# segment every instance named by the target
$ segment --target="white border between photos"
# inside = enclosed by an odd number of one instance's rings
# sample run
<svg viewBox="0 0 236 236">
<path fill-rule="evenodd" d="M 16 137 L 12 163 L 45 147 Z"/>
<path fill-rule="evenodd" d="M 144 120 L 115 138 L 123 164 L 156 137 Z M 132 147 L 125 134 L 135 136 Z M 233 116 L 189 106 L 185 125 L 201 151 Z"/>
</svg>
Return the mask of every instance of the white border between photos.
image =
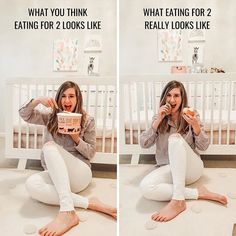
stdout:
<svg viewBox="0 0 236 236">
<path fill-rule="evenodd" d="M 116 63 L 117 67 L 116 65 L 117 83 L 117 163 L 117 178 L 116 183 L 117 181 L 117 187 L 116 191 L 117 195 L 116 201 L 117 207 L 117 236 L 119 236 L 119 222 L 120 224 L 119 217 L 120 213 L 119 204 L 119 182 L 120 178 L 119 171 L 119 154 L 120 150 L 119 133 L 119 111 L 120 113 L 119 104 L 119 75 L 120 77 L 119 68 L 119 29 L 119 7 L 119 0 L 117 0 L 117 11 L 116 9 L 117 15 L 117 20 L 116 24 L 117 30 L 116 28 L 117 35 L 116 40 L 117 38 L 117 42 L 116 51 L 117 49 L 116 57 L 117 55 Z"/>
</svg>

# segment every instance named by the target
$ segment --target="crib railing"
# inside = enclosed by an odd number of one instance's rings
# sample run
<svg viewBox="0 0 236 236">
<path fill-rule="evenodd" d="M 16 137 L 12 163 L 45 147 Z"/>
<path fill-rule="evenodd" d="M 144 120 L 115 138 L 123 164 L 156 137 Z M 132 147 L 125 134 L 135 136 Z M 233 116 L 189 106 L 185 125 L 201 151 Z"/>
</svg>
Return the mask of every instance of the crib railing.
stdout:
<svg viewBox="0 0 236 236">
<path fill-rule="evenodd" d="M 116 126 L 116 108 L 117 110 L 116 99 L 117 92 L 116 89 L 116 82 L 115 78 L 90 78 L 86 79 L 80 78 L 67 79 L 53 78 L 38 78 L 34 79 L 30 78 L 12 78 L 7 80 L 6 86 L 8 97 L 6 109 L 6 133 L 6 141 L 5 156 L 8 158 L 19 158 L 19 163 L 18 168 L 25 168 L 27 159 L 40 159 L 40 154 L 44 136 L 45 129 L 41 126 L 28 124 L 21 119 L 18 113 L 19 108 L 23 103 L 28 101 L 32 98 L 40 96 L 45 96 L 54 97 L 60 85 L 67 80 L 72 80 L 79 84 L 83 96 L 84 108 L 90 116 L 95 118 L 96 125 L 97 153 L 91 162 L 101 163 L 116 164 L 116 143 L 117 139 Z M 40 105 L 36 108 L 42 111 L 47 109 L 41 105 Z"/>
<path fill-rule="evenodd" d="M 160 96 L 165 85 L 172 80 L 177 80 L 182 82 L 187 90 L 189 105 L 194 108 L 199 112 L 201 119 L 210 138 L 210 146 L 207 151 L 201 152 L 203 154 L 229 154 L 236 155 L 236 73 L 225 74 L 182 74 L 160 75 L 126 76 L 121 76 L 120 82 L 120 154 L 133 154 L 132 163 L 137 162 L 140 154 L 150 153 L 154 154 L 154 148 L 145 150 L 140 148 L 140 134 L 150 126 L 152 118 L 159 106 Z"/>
</svg>

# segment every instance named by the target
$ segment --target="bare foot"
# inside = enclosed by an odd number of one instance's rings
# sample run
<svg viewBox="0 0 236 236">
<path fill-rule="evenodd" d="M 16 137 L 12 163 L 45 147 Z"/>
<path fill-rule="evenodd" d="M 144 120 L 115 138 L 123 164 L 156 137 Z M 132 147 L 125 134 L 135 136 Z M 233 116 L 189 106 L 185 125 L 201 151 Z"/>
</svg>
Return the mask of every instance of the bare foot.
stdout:
<svg viewBox="0 0 236 236">
<path fill-rule="evenodd" d="M 89 200 L 89 204 L 88 209 L 91 209 L 92 210 L 101 212 L 111 216 L 116 219 L 117 217 L 117 209 L 111 206 L 101 202 L 101 201 L 96 198 L 90 198 Z"/>
<path fill-rule="evenodd" d="M 198 186 L 198 191 L 199 195 L 198 199 L 202 199 L 216 201 L 224 205 L 228 204 L 227 203 L 227 198 L 225 196 L 215 193 L 209 191 L 206 187 L 202 186 L 200 186 L 199 188 Z"/>
<path fill-rule="evenodd" d="M 158 212 L 153 214 L 152 216 L 152 220 L 164 222 L 168 221 L 174 218 L 179 214 L 186 209 L 186 204 L 185 200 L 176 200 L 172 199 L 167 205 Z"/>
<path fill-rule="evenodd" d="M 79 224 L 79 219 L 75 212 L 74 211 L 70 211 L 68 212 L 59 212 L 59 213 L 55 219 L 47 225 L 39 230 L 39 234 L 42 236 L 51 235 L 56 236 L 60 236 L 62 235 L 76 225 Z"/>
</svg>

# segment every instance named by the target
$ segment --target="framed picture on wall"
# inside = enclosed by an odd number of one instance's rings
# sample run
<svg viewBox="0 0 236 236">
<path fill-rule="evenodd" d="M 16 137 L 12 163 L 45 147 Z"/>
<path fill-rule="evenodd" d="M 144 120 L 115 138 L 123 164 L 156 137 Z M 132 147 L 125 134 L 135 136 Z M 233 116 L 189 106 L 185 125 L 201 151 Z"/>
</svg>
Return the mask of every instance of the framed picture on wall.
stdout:
<svg viewBox="0 0 236 236">
<path fill-rule="evenodd" d="M 84 52 L 101 52 L 102 50 L 102 43 L 101 36 L 99 35 L 90 35 L 86 37 L 85 42 Z"/>
<path fill-rule="evenodd" d="M 53 70 L 56 71 L 77 71 L 78 65 L 78 46 L 79 44 L 77 39 L 59 39 L 54 41 L 53 60 Z"/>
<path fill-rule="evenodd" d="M 158 36 L 157 34 L 158 40 L 158 60 L 161 62 L 176 62 L 181 61 L 183 60 L 182 53 L 182 31 L 180 30 L 158 30 Z"/>
<path fill-rule="evenodd" d="M 189 32 L 188 37 L 188 41 L 191 42 L 204 42 L 205 40 L 205 31 L 200 29 L 194 29 L 190 31 Z"/>
<path fill-rule="evenodd" d="M 200 64 L 204 64 L 204 43 L 191 43 L 190 45 L 189 43 L 188 52 L 188 65 Z"/>
<path fill-rule="evenodd" d="M 95 76 L 99 75 L 99 54 L 97 53 L 85 53 L 85 64 L 84 68 L 85 70 L 85 74 L 89 76 Z"/>
</svg>

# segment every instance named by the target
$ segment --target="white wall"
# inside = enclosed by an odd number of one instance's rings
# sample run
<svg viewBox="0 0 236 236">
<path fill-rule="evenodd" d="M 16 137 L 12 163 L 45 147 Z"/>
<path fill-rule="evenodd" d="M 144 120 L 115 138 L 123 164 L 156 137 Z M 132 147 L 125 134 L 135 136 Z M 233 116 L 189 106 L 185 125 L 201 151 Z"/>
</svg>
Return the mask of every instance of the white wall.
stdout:
<svg viewBox="0 0 236 236">
<path fill-rule="evenodd" d="M 56 0 L 52 0 L 48 1 L 44 0 L 20 0 L 0 0 L 0 20 L 1 24 L 0 31 L 0 50 L 1 54 L 0 73 L 0 110 L 2 111 L 4 107 L 4 102 L 7 98 L 7 94 L 4 94 L 5 80 L 8 77 L 15 77 L 19 76 L 34 77 L 64 77 L 84 74 L 83 61 L 84 54 L 83 50 L 86 37 L 93 34 L 102 36 L 102 51 L 100 55 L 99 70 L 101 76 L 116 76 L 116 22 L 116 0 Z M 50 30 L 46 31 L 32 30 L 13 30 L 13 22 L 16 20 L 31 20 L 27 15 L 27 7 L 33 7 L 40 8 L 44 7 L 53 8 L 57 7 L 62 8 L 70 7 L 75 8 L 88 8 L 88 17 L 84 18 L 80 18 L 80 20 L 102 20 L 102 30 Z M 78 39 L 81 46 L 79 53 L 79 66 L 77 72 L 53 72 L 53 40 L 64 38 Z M 3 113 L 0 113 L 0 133 L 4 131 L 4 118 Z M 67 20 L 74 20 L 71 17 Z M 43 20 L 43 16 L 39 19 Z M 56 18 L 61 20 L 61 18 Z"/>
<path fill-rule="evenodd" d="M 187 1 L 181 0 L 178 1 L 174 0 L 137 0 L 120 0 L 120 74 L 145 74 L 166 73 L 170 73 L 170 67 L 173 65 L 188 65 L 188 58 L 190 53 L 192 53 L 189 48 L 189 44 L 187 40 L 187 31 L 184 32 L 183 43 L 183 61 L 179 63 L 174 62 L 170 63 L 164 62 L 158 62 L 157 51 L 157 30 L 145 30 L 144 27 L 143 7 L 162 8 L 170 7 L 187 8 L 197 7 L 206 8 L 210 7 L 212 10 L 211 25 L 211 29 L 206 31 L 206 40 L 204 44 L 205 48 L 204 57 L 204 65 L 207 67 L 217 67 L 223 68 L 228 72 L 236 72 L 236 26 L 235 28 L 236 16 L 235 10 L 236 8 L 236 2 L 233 0 L 229 0 L 225 2 L 218 0 L 208 0 L 210 1 L 201 0 L 195 1 L 191 0 Z"/>
</svg>

